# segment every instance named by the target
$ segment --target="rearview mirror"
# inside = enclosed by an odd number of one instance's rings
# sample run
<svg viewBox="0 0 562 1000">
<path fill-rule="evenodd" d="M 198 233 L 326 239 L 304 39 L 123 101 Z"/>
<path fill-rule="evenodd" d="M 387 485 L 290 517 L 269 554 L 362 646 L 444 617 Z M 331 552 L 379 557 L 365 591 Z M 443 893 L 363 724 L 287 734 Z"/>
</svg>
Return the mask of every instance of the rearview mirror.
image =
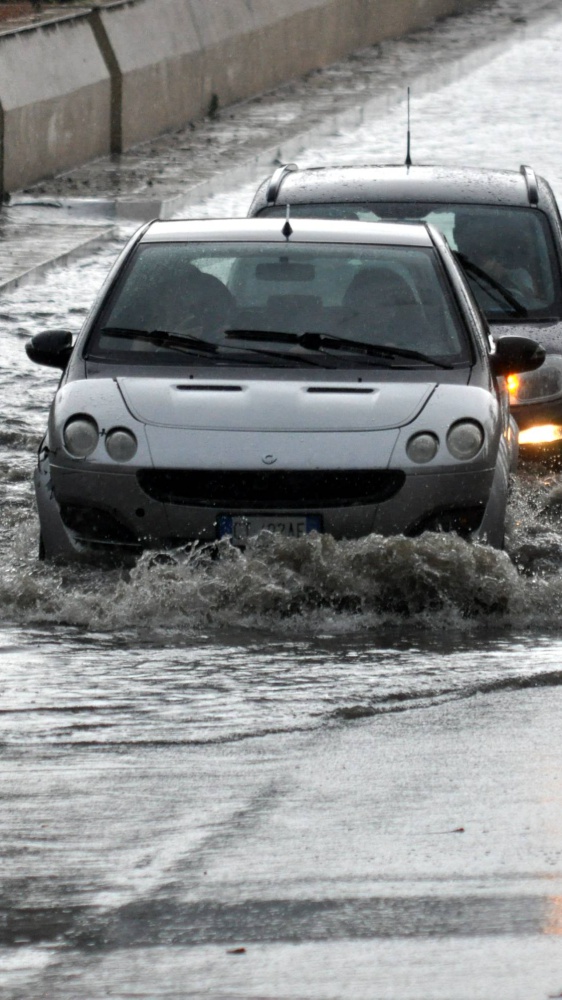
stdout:
<svg viewBox="0 0 562 1000">
<path fill-rule="evenodd" d="M 545 349 L 535 341 L 528 337 L 507 335 L 497 339 L 495 353 L 490 356 L 491 367 L 494 375 L 501 376 L 535 370 L 541 366 L 546 356 Z"/>
<path fill-rule="evenodd" d="M 267 262 L 258 264 L 256 268 L 256 279 L 271 282 L 309 282 L 315 279 L 315 267 L 311 264 L 296 262 L 282 259 L 277 262 Z"/>
<path fill-rule="evenodd" d="M 36 334 L 25 345 L 26 353 L 32 362 L 60 369 L 64 371 L 68 363 L 72 350 L 72 332 L 65 330 L 53 330 Z"/>
</svg>

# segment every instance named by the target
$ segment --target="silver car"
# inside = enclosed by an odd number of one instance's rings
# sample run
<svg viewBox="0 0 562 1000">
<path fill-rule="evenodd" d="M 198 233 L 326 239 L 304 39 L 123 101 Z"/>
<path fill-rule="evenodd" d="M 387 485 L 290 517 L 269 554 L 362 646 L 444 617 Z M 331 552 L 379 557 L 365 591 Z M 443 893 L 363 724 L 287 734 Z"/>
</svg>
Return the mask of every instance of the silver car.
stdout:
<svg viewBox="0 0 562 1000">
<path fill-rule="evenodd" d="M 146 548 L 161 549 L 227 538 L 240 545 L 263 530 L 295 538 L 312 531 L 329 533 L 339 539 L 384 534 L 450 530 L 501 547 L 509 476 L 516 459 L 516 438 L 509 412 L 504 376 L 540 366 L 545 353 L 532 339 L 508 336 L 495 343 L 445 240 L 432 226 L 287 219 L 155 222 L 143 227 L 123 250 L 75 344 L 69 331 L 50 331 L 36 335 L 25 346 L 31 360 L 64 370 L 52 407 L 35 474 L 42 556 L 66 560 L 134 555 Z"/>
</svg>

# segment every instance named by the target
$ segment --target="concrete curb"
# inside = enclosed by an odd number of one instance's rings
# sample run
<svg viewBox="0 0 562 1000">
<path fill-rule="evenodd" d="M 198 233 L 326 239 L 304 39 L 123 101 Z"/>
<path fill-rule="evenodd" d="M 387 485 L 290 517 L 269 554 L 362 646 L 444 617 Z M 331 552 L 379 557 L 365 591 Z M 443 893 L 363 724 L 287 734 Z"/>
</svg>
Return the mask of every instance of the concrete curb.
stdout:
<svg viewBox="0 0 562 1000">
<path fill-rule="evenodd" d="M 0 291 L 6 291 L 41 280 L 45 273 L 57 265 L 64 265 L 82 256 L 87 255 L 96 247 L 104 244 L 118 233 L 115 226 L 62 226 L 32 223 L 8 225 L 4 224 L 0 240 Z M 43 251 L 41 236 L 46 236 L 45 243 L 52 249 Z M 14 245 L 19 248 L 20 253 L 14 253 Z"/>
</svg>

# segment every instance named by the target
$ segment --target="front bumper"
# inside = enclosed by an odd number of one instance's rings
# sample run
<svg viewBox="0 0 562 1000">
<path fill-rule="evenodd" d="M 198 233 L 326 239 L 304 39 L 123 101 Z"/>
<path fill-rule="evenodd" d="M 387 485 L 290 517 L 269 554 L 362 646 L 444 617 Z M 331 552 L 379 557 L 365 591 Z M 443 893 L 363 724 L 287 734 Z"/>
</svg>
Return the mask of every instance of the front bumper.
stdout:
<svg viewBox="0 0 562 1000">
<path fill-rule="evenodd" d="M 307 497 L 306 507 L 297 504 L 259 506 L 254 495 L 246 504 L 239 498 L 213 498 L 212 505 L 166 502 L 155 499 L 142 489 L 136 473 L 89 471 L 83 466 L 76 470 L 51 465 L 48 455 L 43 455 L 36 471 L 35 482 L 43 543 L 47 558 L 76 559 L 97 558 L 108 552 L 134 555 L 145 549 L 171 548 L 196 541 L 205 543 L 217 541 L 219 515 L 265 514 L 270 515 L 311 514 L 320 515 L 324 532 L 338 539 L 362 537 L 375 532 L 383 535 L 420 533 L 425 527 L 440 524 L 467 524 L 466 515 L 470 514 L 467 533 L 479 526 L 485 514 L 498 477 L 497 469 L 471 471 L 463 468 L 445 472 L 397 474 L 401 483 L 393 494 L 376 502 L 339 501 L 332 496 L 327 506 L 326 496 Z M 500 508 L 507 485 L 502 478 Z"/>
</svg>

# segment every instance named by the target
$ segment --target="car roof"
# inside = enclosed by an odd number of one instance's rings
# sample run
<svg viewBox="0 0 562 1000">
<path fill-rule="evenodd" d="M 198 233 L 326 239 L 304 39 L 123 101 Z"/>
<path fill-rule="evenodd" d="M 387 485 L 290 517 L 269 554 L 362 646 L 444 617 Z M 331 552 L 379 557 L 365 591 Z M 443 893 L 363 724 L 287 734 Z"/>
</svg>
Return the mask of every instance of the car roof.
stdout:
<svg viewBox="0 0 562 1000">
<path fill-rule="evenodd" d="M 279 169 L 258 191 L 252 209 L 259 200 L 259 205 L 316 202 L 343 202 L 348 203 L 368 201 L 390 202 L 395 201 L 473 203 L 523 206 L 536 205 L 548 190 L 548 184 L 529 167 L 522 166 L 519 171 L 438 165 L 409 166 L 403 165 L 345 165 L 300 169 L 294 164 L 288 164 Z"/>
<path fill-rule="evenodd" d="M 277 242 L 287 245 L 287 238 L 283 231 L 286 224 L 286 219 L 261 218 L 257 219 L 235 219 L 155 221 L 140 236 L 140 243 L 195 241 L 208 242 Z M 318 243 L 354 243 L 429 247 L 434 243 L 427 227 L 423 224 L 358 222 L 351 220 L 335 221 L 297 218 L 290 221 L 291 233 L 289 239 L 293 242 Z"/>
</svg>

